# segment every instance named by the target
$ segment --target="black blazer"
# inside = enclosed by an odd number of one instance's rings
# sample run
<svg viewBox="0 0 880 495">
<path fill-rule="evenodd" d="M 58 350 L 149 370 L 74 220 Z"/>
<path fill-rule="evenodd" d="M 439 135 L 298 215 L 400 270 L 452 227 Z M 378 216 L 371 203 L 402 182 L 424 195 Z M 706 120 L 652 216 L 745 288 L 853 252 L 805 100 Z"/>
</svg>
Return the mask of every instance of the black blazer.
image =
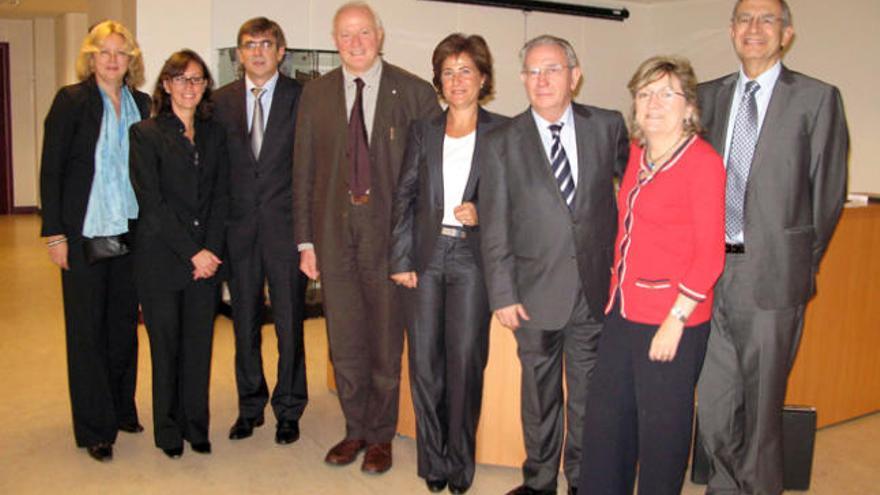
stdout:
<svg viewBox="0 0 880 495">
<path fill-rule="evenodd" d="M 231 259 L 239 259 L 249 254 L 259 239 L 262 248 L 269 256 L 289 259 L 298 255 L 293 236 L 292 193 L 292 168 L 295 125 L 301 85 L 296 81 L 279 73 L 272 100 L 260 155 L 254 158 L 250 145 L 246 107 L 245 81 L 241 79 L 228 84 L 214 93 L 214 119 L 222 125 L 226 132 L 230 166 L 230 200 L 227 227 L 227 244 Z"/>
<path fill-rule="evenodd" d="M 130 130 L 130 162 L 132 183 L 139 202 L 140 212 L 135 254 L 135 274 L 139 288 L 180 290 L 192 280 L 193 266 L 190 259 L 203 248 L 207 249 L 219 257 L 223 256 L 225 229 L 228 206 L 228 166 L 225 132 L 215 121 L 197 119 L 195 125 L 195 146 L 183 135 L 184 125 L 173 113 L 167 112 L 132 126 Z M 208 281 L 215 283 L 219 277 L 215 276 Z"/>
<path fill-rule="evenodd" d="M 577 293 L 582 289 L 593 317 L 601 321 L 608 296 L 617 218 L 613 179 L 622 175 L 628 159 L 629 139 L 623 117 L 619 112 L 573 103 L 578 162 L 578 181 L 571 211 L 566 205 L 560 193 L 531 111 L 527 110 L 486 135 L 479 153 L 482 178 L 480 182 L 481 242 L 490 307 L 494 310 L 518 303 L 522 303 L 532 319 L 524 322 L 522 327 L 545 330 L 562 328 L 571 314 Z"/>
<path fill-rule="evenodd" d="M 413 271 L 422 272 L 429 263 L 441 228 L 444 211 L 443 166 L 443 144 L 445 136 L 446 112 L 440 115 L 416 121 L 411 125 L 406 151 L 396 192 L 394 196 L 392 215 L 392 240 L 390 260 L 390 273 L 396 273 Z M 470 172 L 461 202 L 469 201 L 478 204 L 478 185 L 480 173 L 477 156 L 482 137 L 488 131 L 510 119 L 479 108 L 474 152 Z M 473 251 L 478 263 L 481 263 L 479 233 L 479 226 L 466 227 L 468 243 Z"/>
<path fill-rule="evenodd" d="M 100 131 L 104 108 L 102 99 L 94 76 L 84 81 L 61 88 L 55 98 L 44 123 L 44 140 L 42 154 L 40 180 L 42 223 L 41 236 L 64 234 L 74 240 L 81 235 L 86 210 L 93 180 L 95 151 Z M 149 117 L 150 97 L 146 94 L 136 90 L 131 91 L 143 119 Z"/>
</svg>

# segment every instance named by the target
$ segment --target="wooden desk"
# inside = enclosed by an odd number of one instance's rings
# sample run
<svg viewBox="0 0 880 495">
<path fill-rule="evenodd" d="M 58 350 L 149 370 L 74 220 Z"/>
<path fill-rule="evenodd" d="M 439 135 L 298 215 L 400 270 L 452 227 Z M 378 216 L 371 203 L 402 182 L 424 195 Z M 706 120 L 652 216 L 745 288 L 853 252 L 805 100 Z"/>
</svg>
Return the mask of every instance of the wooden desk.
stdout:
<svg viewBox="0 0 880 495">
<path fill-rule="evenodd" d="M 817 296 L 807 307 L 804 332 L 798 356 L 789 381 L 786 403 L 816 406 L 818 413 L 818 426 L 825 426 L 880 410 L 880 281 L 880 204 L 866 207 L 846 208 L 821 266 L 817 282 Z M 490 335 L 489 361 L 486 369 L 481 420 L 477 435 L 476 459 L 480 463 L 519 467 L 525 457 L 520 421 L 520 367 L 516 354 L 516 344 L 512 334 L 493 320 Z M 411 437 L 415 437 L 415 422 L 410 393 L 406 358 L 404 354 L 398 433 Z"/>
</svg>

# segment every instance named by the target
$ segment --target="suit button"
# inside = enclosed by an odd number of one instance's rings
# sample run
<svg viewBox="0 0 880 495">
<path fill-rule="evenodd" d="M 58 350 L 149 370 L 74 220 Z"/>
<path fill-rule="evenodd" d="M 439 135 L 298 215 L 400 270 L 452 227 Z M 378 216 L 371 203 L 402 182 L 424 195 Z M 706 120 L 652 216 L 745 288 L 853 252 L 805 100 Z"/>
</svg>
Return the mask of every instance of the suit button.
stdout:
<svg viewBox="0 0 880 495">
<path fill-rule="evenodd" d="M 196 219 L 193 221 L 193 225 L 197 227 L 201 224 L 200 223 L 198 219 Z"/>
</svg>

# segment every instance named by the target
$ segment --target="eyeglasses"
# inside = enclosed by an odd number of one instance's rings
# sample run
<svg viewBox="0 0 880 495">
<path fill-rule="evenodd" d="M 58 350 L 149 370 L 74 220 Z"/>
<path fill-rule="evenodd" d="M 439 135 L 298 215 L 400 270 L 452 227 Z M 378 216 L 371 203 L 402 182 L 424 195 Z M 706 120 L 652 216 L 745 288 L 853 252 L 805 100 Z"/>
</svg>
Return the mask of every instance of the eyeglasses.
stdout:
<svg viewBox="0 0 880 495">
<path fill-rule="evenodd" d="M 272 49 L 275 45 L 275 41 L 267 39 L 261 40 L 254 40 L 245 42 L 240 45 L 241 49 L 249 51 L 254 51 L 258 48 L 265 50 Z"/>
<path fill-rule="evenodd" d="M 127 58 L 131 56 L 128 52 L 122 51 L 103 50 L 99 50 L 96 54 L 97 58 L 104 60 L 109 60 L 115 58 Z"/>
<path fill-rule="evenodd" d="M 461 67 L 457 69 L 451 69 L 451 68 L 442 70 L 441 75 L 441 80 L 450 80 L 457 76 L 458 78 L 463 79 L 471 79 L 476 75 L 476 71 L 469 67 Z"/>
<path fill-rule="evenodd" d="M 656 91 L 641 90 L 635 94 L 635 99 L 638 104 L 647 104 L 650 100 L 656 96 L 659 102 L 663 104 L 668 104 L 672 102 L 676 96 L 685 97 L 685 93 L 672 90 L 672 89 L 667 88 Z"/>
<path fill-rule="evenodd" d="M 542 75 L 546 78 L 552 78 L 561 75 L 563 71 L 569 68 L 569 67 L 558 64 L 555 64 L 542 67 L 528 67 L 523 69 L 521 73 L 531 80 L 537 79 Z"/>
<path fill-rule="evenodd" d="M 744 13 L 735 17 L 733 21 L 738 27 L 743 27 L 750 26 L 752 22 L 757 20 L 758 27 L 769 27 L 774 26 L 782 20 L 775 15 L 771 14 L 756 16 Z"/>
<path fill-rule="evenodd" d="M 172 83 L 177 86 L 184 87 L 190 85 L 197 87 L 204 86 L 207 82 L 207 78 L 203 76 L 197 76 L 187 77 L 183 75 L 178 75 L 171 78 Z"/>
</svg>

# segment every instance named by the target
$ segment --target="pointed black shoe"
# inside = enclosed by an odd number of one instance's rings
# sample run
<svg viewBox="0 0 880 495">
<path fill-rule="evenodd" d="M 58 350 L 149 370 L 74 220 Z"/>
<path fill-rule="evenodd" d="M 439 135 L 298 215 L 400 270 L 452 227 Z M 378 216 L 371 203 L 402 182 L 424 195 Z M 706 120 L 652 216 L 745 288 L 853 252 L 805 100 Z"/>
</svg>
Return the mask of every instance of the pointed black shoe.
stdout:
<svg viewBox="0 0 880 495">
<path fill-rule="evenodd" d="M 211 443 L 208 441 L 205 442 L 191 443 L 191 449 L 195 452 L 202 454 L 210 454 L 212 451 Z"/>
<path fill-rule="evenodd" d="M 183 447 L 176 447 L 174 448 L 163 448 L 162 450 L 166 456 L 172 459 L 179 459 L 182 455 L 183 451 Z"/>
<path fill-rule="evenodd" d="M 90 457 L 100 462 L 108 462 L 112 460 L 113 454 L 112 444 L 106 443 L 100 443 L 95 445 L 87 447 L 87 451 Z"/>
<path fill-rule="evenodd" d="M 252 436 L 254 428 L 264 425 L 264 418 L 261 416 L 257 418 L 251 419 L 242 417 L 238 417 L 236 421 L 230 429 L 229 438 L 233 440 L 242 439 Z"/>
<path fill-rule="evenodd" d="M 435 480 L 427 479 L 425 480 L 427 488 L 430 492 L 435 493 L 442 491 L 446 488 L 447 482 L 446 480 Z"/>
<path fill-rule="evenodd" d="M 449 486 L 449 492 L 454 495 L 460 495 L 466 493 L 469 489 L 471 485 L 461 485 L 461 486 L 450 483 Z"/>
<path fill-rule="evenodd" d="M 299 439 L 300 432 L 297 420 L 283 420 L 278 422 L 275 438 L 275 442 L 280 445 L 285 445 L 293 443 Z"/>
</svg>

